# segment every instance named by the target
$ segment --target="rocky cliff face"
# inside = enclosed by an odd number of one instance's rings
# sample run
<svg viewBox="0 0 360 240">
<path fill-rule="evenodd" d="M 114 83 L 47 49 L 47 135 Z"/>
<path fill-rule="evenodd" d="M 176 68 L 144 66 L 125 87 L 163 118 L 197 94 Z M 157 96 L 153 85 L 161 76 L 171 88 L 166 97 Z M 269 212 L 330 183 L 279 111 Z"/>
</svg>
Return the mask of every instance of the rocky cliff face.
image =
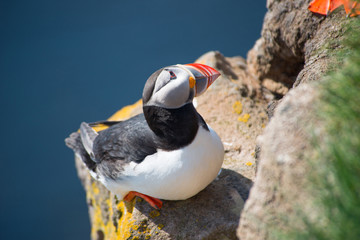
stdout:
<svg viewBox="0 0 360 240">
<path fill-rule="evenodd" d="M 265 16 L 262 32 L 262 37 L 256 42 L 254 47 L 249 51 L 247 59 L 248 67 L 250 73 L 258 77 L 264 87 L 281 97 L 291 88 L 298 85 L 303 82 L 308 82 L 320 79 L 327 67 L 329 55 L 328 49 L 339 47 L 334 42 L 332 47 L 324 47 L 329 43 L 329 39 L 335 39 L 343 35 L 342 24 L 340 19 L 344 18 L 345 13 L 340 9 L 326 17 L 312 13 L 307 8 L 310 1 L 299 0 L 289 1 L 282 1 L 268 0 L 267 5 L 268 11 Z"/>
<path fill-rule="evenodd" d="M 258 77 L 262 85 L 282 100 L 272 101 L 269 110 L 272 117 L 264 132 L 259 136 L 258 141 L 261 150 L 258 167 L 259 171 L 254 181 L 254 185 L 242 213 L 237 234 L 240 239 L 279 239 L 279 230 L 292 225 L 301 229 L 303 216 L 295 217 L 300 211 L 311 219 L 317 215 L 317 209 L 313 206 L 315 196 L 309 195 L 309 180 L 314 171 L 308 160 L 314 148 L 311 141 L 314 130 L 320 131 L 321 125 L 317 116 L 315 107 L 319 97 L 318 92 L 320 84 L 313 84 L 321 79 L 329 69 L 335 50 L 342 47 L 338 44 L 344 34 L 345 11 L 341 8 L 327 17 L 314 14 L 307 10 L 309 1 L 296 0 L 292 1 L 279 1 L 267 0 L 268 11 L 265 18 L 262 35 L 248 55 L 248 65 L 251 73 Z"/>
<path fill-rule="evenodd" d="M 79 176 L 86 190 L 92 228 L 91 239 L 233 239 L 267 239 L 270 234 L 269 223 L 276 223 L 276 218 L 282 214 L 290 214 L 294 212 L 294 206 L 307 203 L 310 197 L 303 194 L 304 178 L 309 167 L 305 161 L 302 153 L 311 147 L 305 126 L 317 121 L 311 117 L 313 102 L 317 95 L 316 89 L 307 83 L 319 80 L 327 69 L 332 49 L 339 47 L 334 41 L 331 46 L 323 47 L 329 40 L 339 38 L 344 30 L 339 19 L 344 19 L 344 14 L 339 10 L 327 17 L 312 14 L 307 9 L 308 1 L 298 0 L 290 1 L 282 0 L 278 1 L 267 0 L 268 12 L 265 17 L 261 38 L 255 44 L 248 54 L 247 60 L 240 57 L 224 57 L 220 52 L 210 52 L 200 57 L 197 62 L 209 65 L 219 70 L 223 74 L 211 87 L 208 92 L 197 99 L 197 109 L 211 127 L 220 135 L 225 147 L 225 156 L 223 170 L 216 180 L 197 195 L 185 201 L 164 201 L 164 207 L 158 212 L 139 199 L 131 203 L 125 203 L 117 199 L 100 184 L 91 178 L 78 158 L 76 164 Z M 110 119 L 118 120 L 130 117 L 141 111 L 141 101 L 118 112 Z M 269 123 L 268 115 L 273 117 Z M 265 111 L 269 103 L 268 114 Z"/>
</svg>

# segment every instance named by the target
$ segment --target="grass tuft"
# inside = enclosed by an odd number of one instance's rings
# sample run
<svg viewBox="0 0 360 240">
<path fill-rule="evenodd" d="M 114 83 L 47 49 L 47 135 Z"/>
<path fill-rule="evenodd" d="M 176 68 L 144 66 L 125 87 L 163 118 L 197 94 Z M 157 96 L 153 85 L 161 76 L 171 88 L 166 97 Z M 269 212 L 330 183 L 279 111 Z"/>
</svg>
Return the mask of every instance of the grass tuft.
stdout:
<svg viewBox="0 0 360 240">
<path fill-rule="evenodd" d="M 324 164 L 326 167 L 320 172 L 318 180 L 320 203 L 324 212 L 324 225 L 318 224 L 314 224 L 310 225 L 309 230 L 314 233 L 314 239 L 360 239 L 360 20 L 357 19 L 349 24 L 344 43 L 345 48 L 340 53 L 338 57 L 338 61 L 343 63 L 338 71 L 329 74 L 322 84 L 321 91 L 321 96 L 318 114 L 324 125 L 324 129 L 326 133 L 325 142 L 323 138 L 314 139 L 315 143 L 319 146 L 318 150 L 320 159 L 319 163 Z"/>
<path fill-rule="evenodd" d="M 330 73 L 318 85 L 320 89 L 320 98 L 316 108 L 323 130 L 321 134 L 314 134 L 313 140 L 315 148 L 310 161 L 312 169 L 309 174 L 310 190 L 315 199 L 314 203 L 317 213 L 315 218 L 308 213 L 301 212 L 297 217 L 302 219 L 303 226 L 288 226 L 282 230 L 277 230 L 273 238 L 277 239 L 318 240 L 356 240 L 360 239 L 360 18 L 349 21 L 343 42 L 344 47 L 338 55 L 336 60 L 337 66 L 333 66 Z M 312 129 L 315 133 L 317 129 Z"/>
</svg>

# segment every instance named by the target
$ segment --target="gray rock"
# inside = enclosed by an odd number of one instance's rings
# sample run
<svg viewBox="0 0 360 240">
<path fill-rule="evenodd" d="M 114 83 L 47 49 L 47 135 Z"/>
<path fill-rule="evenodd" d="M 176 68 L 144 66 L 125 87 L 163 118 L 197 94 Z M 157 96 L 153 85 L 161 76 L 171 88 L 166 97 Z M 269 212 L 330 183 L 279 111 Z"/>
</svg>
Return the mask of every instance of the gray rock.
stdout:
<svg viewBox="0 0 360 240">
<path fill-rule="evenodd" d="M 259 78 L 262 82 L 262 86 L 268 89 L 279 97 L 282 97 L 293 85 L 297 86 L 302 82 L 307 82 L 319 79 L 325 71 L 329 59 L 328 49 L 323 47 L 331 39 L 338 38 L 342 33 L 340 19 L 344 19 L 345 15 L 344 11 L 336 11 L 332 13 L 327 17 L 312 13 L 307 8 L 310 1 L 296 0 L 292 1 L 282 0 L 278 1 L 272 0 L 268 0 L 267 5 L 268 11 L 265 17 L 261 37 L 255 44 L 253 48 L 248 52 L 247 60 L 249 72 Z M 335 42 L 333 48 L 338 47 Z"/>
<path fill-rule="evenodd" d="M 310 207 L 309 201 L 310 197 L 306 195 L 306 178 L 309 167 L 309 162 L 304 160 L 304 153 L 311 148 L 310 139 L 311 135 L 306 127 L 316 122 L 313 106 L 317 96 L 317 91 L 312 85 L 304 84 L 299 87 L 290 91 L 283 99 L 276 109 L 274 115 L 271 119 L 262 136 L 259 137 L 259 144 L 261 148 L 260 162 L 258 166 L 258 171 L 252 188 L 241 217 L 239 227 L 237 232 L 238 236 L 241 240 L 264 239 L 268 239 L 270 234 L 274 231 L 274 226 L 285 216 L 296 215 L 296 207 L 301 206 Z"/>
</svg>

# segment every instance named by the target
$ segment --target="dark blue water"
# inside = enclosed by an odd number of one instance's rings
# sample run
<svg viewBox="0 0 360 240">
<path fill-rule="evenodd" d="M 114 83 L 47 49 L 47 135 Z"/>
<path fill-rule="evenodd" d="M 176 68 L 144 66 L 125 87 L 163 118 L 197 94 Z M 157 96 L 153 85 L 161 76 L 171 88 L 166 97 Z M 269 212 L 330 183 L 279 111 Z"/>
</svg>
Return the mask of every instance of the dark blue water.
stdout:
<svg viewBox="0 0 360 240">
<path fill-rule="evenodd" d="M 241 0 L 185 0 L 181 1 L 161 0 L 64 0 L 60 1 L 46 0 L 19 0 L 4 1 L 0 2 L 0 90 L 1 124 L 0 161 L 1 165 L 0 180 L 0 239 L 89 239 L 90 228 L 84 191 L 76 174 L 72 151 L 64 146 L 64 138 L 79 127 L 80 121 L 94 121 L 106 118 L 123 106 L 132 103 L 141 97 L 142 88 L 148 76 L 160 67 L 180 63 L 190 63 L 208 50 L 219 50 L 226 56 L 245 55 L 259 37 L 265 9 L 265 1 Z"/>
</svg>

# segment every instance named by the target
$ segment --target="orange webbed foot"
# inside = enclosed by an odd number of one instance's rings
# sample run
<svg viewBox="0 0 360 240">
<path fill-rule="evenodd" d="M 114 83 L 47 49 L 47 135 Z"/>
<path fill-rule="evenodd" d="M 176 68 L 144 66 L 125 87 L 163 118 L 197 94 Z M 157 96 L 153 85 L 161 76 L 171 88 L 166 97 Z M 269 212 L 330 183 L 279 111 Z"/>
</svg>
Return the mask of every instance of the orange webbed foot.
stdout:
<svg viewBox="0 0 360 240">
<path fill-rule="evenodd" d="M 136 196 L 140 197 L 146 201 L 154 208 L 160 210 L 163 204 L 162 201 L 158 199 L 141 193 L 133 191 L 130 191 L 124 198 L 125 201 L 132 201 Z"/>
</svg>

